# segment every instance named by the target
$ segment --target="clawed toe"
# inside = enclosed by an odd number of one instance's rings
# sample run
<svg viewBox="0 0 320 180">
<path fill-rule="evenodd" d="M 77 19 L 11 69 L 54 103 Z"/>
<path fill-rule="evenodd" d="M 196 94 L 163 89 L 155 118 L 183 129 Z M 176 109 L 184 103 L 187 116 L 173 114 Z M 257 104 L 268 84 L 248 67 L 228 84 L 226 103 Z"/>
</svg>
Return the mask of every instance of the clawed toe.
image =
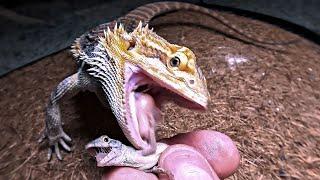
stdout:
<svg viewBox="0 0 320 180">
<path fill-rule="evenodd" d="M 47 157 L 48 161 L 50 161 L 52 157 L 53 151 L 54 148 L 54 152 L 59 160 L 63 160 L 60 150 L 59 145 L 60 144 L 63 148 L 65 150 L 69 152 L 71 152 L 71 150 L 70 146 L 66 144 L 62 138 L 60 138 L 59 141 L 59 143 L 58 142 L 54 143 L 54 145 L 50 147 L 49 146 Z"/>
<path fill-rule="evenodd" d="M 51 160 L 54 153 L 55 153 L 58 159 L 61 160 L 63 159 L 60 151 L 59 144 L 60 144 L 62 148 L 68 152 L 70 152 L 72 151 L 70 147 L 66 142 L 71 142 L 72 140 L 67 134 L 62 131 L 60 136 L 57 136 L 60 138 L 52 138 L 48 137 L 48 135 L 44 132 L 43 132 L 38 140 L 39 143 L 43 142 L 46 139 L 48 139 L 50 146 L 48 149 L 47 158 L 48 162 L 49 161 Z"/>
<path fill-rule="evenodd" d="M 39 139 L 38 138 L 38 143 L 42 143 L 46 137 L 46 133 L 44 132 L 42 132 Z"/>
<path fill-rule="evenodd" d="M 62 160 L 62 158 L 58 144 L 57 142 L 54 146 L 55 151 L 56 155 L 59 160 Z"/>
<path fill-rule="evenodd" d="M 47 160 L 50 161 L 52 156 L 52 148 L 50 147 L 49 146 L 47 156 Z"/>
<path fill-rule="evenodd" d="M 168 171 L 158 166 L 155 166 L 150 169 L 144 170 L 145 172 L 149 173 L 164 174 L 168 174 Z"/>
<path fill-rule="evenodd" d="M 59 142 L 64 149 L 69 152 L 71 151 L 71 150 L 70 146 L 65 143 L 63 139 L 60 139 Z"/>
<path fill-rule="evenodd" d="M 64 132 L 62 133 L 62 137 L 65 141 L 70 142 L 72 141 L 71 137 L 69 136 Z"/>
</svg>

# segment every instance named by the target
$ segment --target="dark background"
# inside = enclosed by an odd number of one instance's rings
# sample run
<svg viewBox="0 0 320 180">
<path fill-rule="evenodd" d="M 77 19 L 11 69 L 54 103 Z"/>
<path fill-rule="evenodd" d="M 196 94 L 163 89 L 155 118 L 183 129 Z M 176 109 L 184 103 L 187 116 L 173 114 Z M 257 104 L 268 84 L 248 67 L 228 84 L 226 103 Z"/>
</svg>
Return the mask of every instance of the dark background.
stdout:
<svg viewBox="0 0 320 180">
<path fill-rule="evenodd" d="M 115 0 L 113 1 L 99 0 L 19 0 L 0 0 L 0 76 L 5 74 L 17 68 L 32 62 L 40 58 L 58 51 L 67 47 L 71 44 L 74 39 L 89 29 L 99 24 L 107 22 L 122 15 L 138 6 L 155 1 L 151 0 Z M 277 25 L 304 36 L 309 39 L 319 43 L 320 27 L 320 1 L 314 0 L 310 0 L 306 1 L 302 0 L 242 0 L 221 0 L 217 1 L 209 0 L 189 0 L 189 2 L 215 9 L 228 11 L 245 16 L 259 19 Z"/>
</svg>

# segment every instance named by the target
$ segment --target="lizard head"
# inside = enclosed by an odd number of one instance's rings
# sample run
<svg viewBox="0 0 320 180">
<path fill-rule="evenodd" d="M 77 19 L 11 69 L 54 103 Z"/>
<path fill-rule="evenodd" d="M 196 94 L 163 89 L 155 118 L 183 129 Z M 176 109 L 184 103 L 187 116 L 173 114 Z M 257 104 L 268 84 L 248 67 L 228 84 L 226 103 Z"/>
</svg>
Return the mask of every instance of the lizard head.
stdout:
<svg viewBox="0 0 320 180">
<path fill-rule="evenodd" d="M 113 33 L 109 29 L 105 34 L 105 38 L 101 38 L 102 43 L 110 55 L 111 53 L 113 57 L 116 57 L 125 63 L 129 63 L 134 66 L 138 67 L 149 77 L 154 81 L 163 87 L 181 96 L 190 103 L 186 104 L 185 102 L 179 105 L 188 106 L 198 109 L 206 109 L 208 101 L 210 97 L 207 87 L 206 80 L 196 62 L 196 56 L 189 48 L 170 43 L 163 38 L 157 35 L 153 30 L 148 28 L 148 24 L 143 28 L 141 21 L 132 33 L 128 33 L 124 30 L 122 24 L 118 27 L 116 24 Z"/>
<path fill-rule="evenodd" d="M 161 117 L 159 113 L 162 105 L 167 101 L 172 101 L 181 106 L 191 109 L 206 110 L 209 98 L 205 77 L 196 63 L 196 56 L 189 48 L 170 43 L 158 35 L 146 26 L 143 28 L 141 22 L 135 30 L 129 33 L 125 31 L 122 25 L 116 26 L 112 32 L 109 28 L 105 33 L 105 37 L 100 39 L 100 43 L 111 57 L 115 58 L 124 69 L 125 82 L 123 87 L 125 91 L 126 125 L 129 129 L 130 135 L 125 135 L 132 138 L 128 140 L 137 148 L 145 151 L 145 155 L 152 154 L 155 150 L 155 124 Z"/>
<path fill-rule="evenodd" d="M 85 148 L 92 156 L 94 156 L 97 162 L 97 166 L 101 167 L 106 166 L 118 165 L 117 164 L 117 158 L 122 156 L 123 150 L 123 145 L 120 141 L 112 139 L 105 135 L 102 136 L 88 143 Z"/>
<path fill-rule="evenodd" d="M 189 108 L 206 109 L 209 96 L 207 88 L 205 77 L 203 76 L 201 71 L 196 64 L 196 57 L 192 51 L 189 48 L 169 43 L 164 39 L 155 33 L 146 26 L 146 27 L 140 29 L 139 27 L 131 34 L 135 41 L 134 47 L 129 51 L 133 56 L 135 61 L 138 60 L 137 64 L 146 74 L 163 87 L 181 96 L 190 103 L 185 104 L 185 103 L 180 104 Z"/>
</svg>

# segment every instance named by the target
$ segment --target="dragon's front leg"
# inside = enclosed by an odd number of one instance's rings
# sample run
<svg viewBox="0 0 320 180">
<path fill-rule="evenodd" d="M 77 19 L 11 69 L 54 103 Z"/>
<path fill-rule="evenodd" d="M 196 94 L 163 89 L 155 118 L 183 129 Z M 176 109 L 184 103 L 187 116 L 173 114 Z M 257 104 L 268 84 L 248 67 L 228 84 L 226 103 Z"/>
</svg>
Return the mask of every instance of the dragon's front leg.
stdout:
<svg viewBox="0 0 320 180">
<path fill-rule="evenodd" d="M 65 100 L 70 98 L 77 94 L 81 90 L 88 89 L 89 80 L 87 80 L 85 76 L 79 72 L 66 78 L 61 82 L 59 84 L 56 88 L 51 94 L 49 102 L 46 109 L 46 114 L 45 129 L 40 138 L 38 142 L 41 142 L 46 139 L 47 139 L 50 147 L 49 148 L 47 156 L 49 161 L 52 158 L 53 149 L 56 154 L 58 159 L 62 161 L 62 158 L 59 147 L 59 143 L 67 152 L 72 150 L 66 142 L 70 142 L 71 138 L 65 133 L 62 127 L 61 115 L 60 110 L 60 106 L 61 100 Z"/>
</svg>

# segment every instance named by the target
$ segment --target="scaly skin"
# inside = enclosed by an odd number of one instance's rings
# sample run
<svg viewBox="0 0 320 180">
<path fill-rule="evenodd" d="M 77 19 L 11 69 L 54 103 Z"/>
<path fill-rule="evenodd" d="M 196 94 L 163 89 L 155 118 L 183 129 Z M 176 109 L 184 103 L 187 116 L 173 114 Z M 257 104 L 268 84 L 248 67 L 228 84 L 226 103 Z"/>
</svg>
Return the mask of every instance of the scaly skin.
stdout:
<svg viewBox="0 0 320 180">
<path fill-rule="evenodd" d="M 171 100 L 181 106 L 193 109 L 206 109 L 209 96 L 205 78 L 196 64 L 196 58 L 194 54 L 189 48 L 169 43 L 148 28 L 148 22 L 158 15 L 177 10 L 187 10 L 199 12 L 208 15 L 248 39 L 266 43 L 262 39 L 252 37 L 233 25 L 213 11 L 202 7 L 186 3 L 174 2 L 158 2 L 142 6 L 111 22 L 99 26 L 84 34 L 75 41 L 71 50 L 79 66 L 78 72 L 63 80 L 51 94 L 46 112 L 46 127 L 39 141 L 48 140 L 49 146 L 48 159 L 50 160 L 54 149 L 58 159 L 62 160 L 59 144 L 66 150 L 70 152 L 70 148 L 65 141 L 71 141 L 70 137 L 63 131 L 59 105 L 61 101 L 72 97 L 81 91 L 88 90 L 94 92 L 105 106 L 111 108 L 124 134 L 136 149 L 140 150 L 143 155 L 149 155 L 156 152 L 156 138 L 154 133 L 157 122 L 161 120 L 160 111 L 163 102 Z"/>
<path fill-rule="evenodd" d="M 168 146 L 167 144 L 163 143 L 156 143 L 157 148 L 156 152 L 150 155 L 146 156 L 142 155 L 140 152 L 133 148 L 125 145 L 120 142 L 120 141 L 112 139 L 105 135 L 92 141 L 86 145 L 86 149 L 88 150 L 91 155 L 95 157 L 97 162 L 97 166 L 101 167 L 110 166 L 124 166 L 131 167 L 148 172 L 159 172 L 159 168 L 156 167 L 158 161 L 161 154 Z"/>
</svg>

